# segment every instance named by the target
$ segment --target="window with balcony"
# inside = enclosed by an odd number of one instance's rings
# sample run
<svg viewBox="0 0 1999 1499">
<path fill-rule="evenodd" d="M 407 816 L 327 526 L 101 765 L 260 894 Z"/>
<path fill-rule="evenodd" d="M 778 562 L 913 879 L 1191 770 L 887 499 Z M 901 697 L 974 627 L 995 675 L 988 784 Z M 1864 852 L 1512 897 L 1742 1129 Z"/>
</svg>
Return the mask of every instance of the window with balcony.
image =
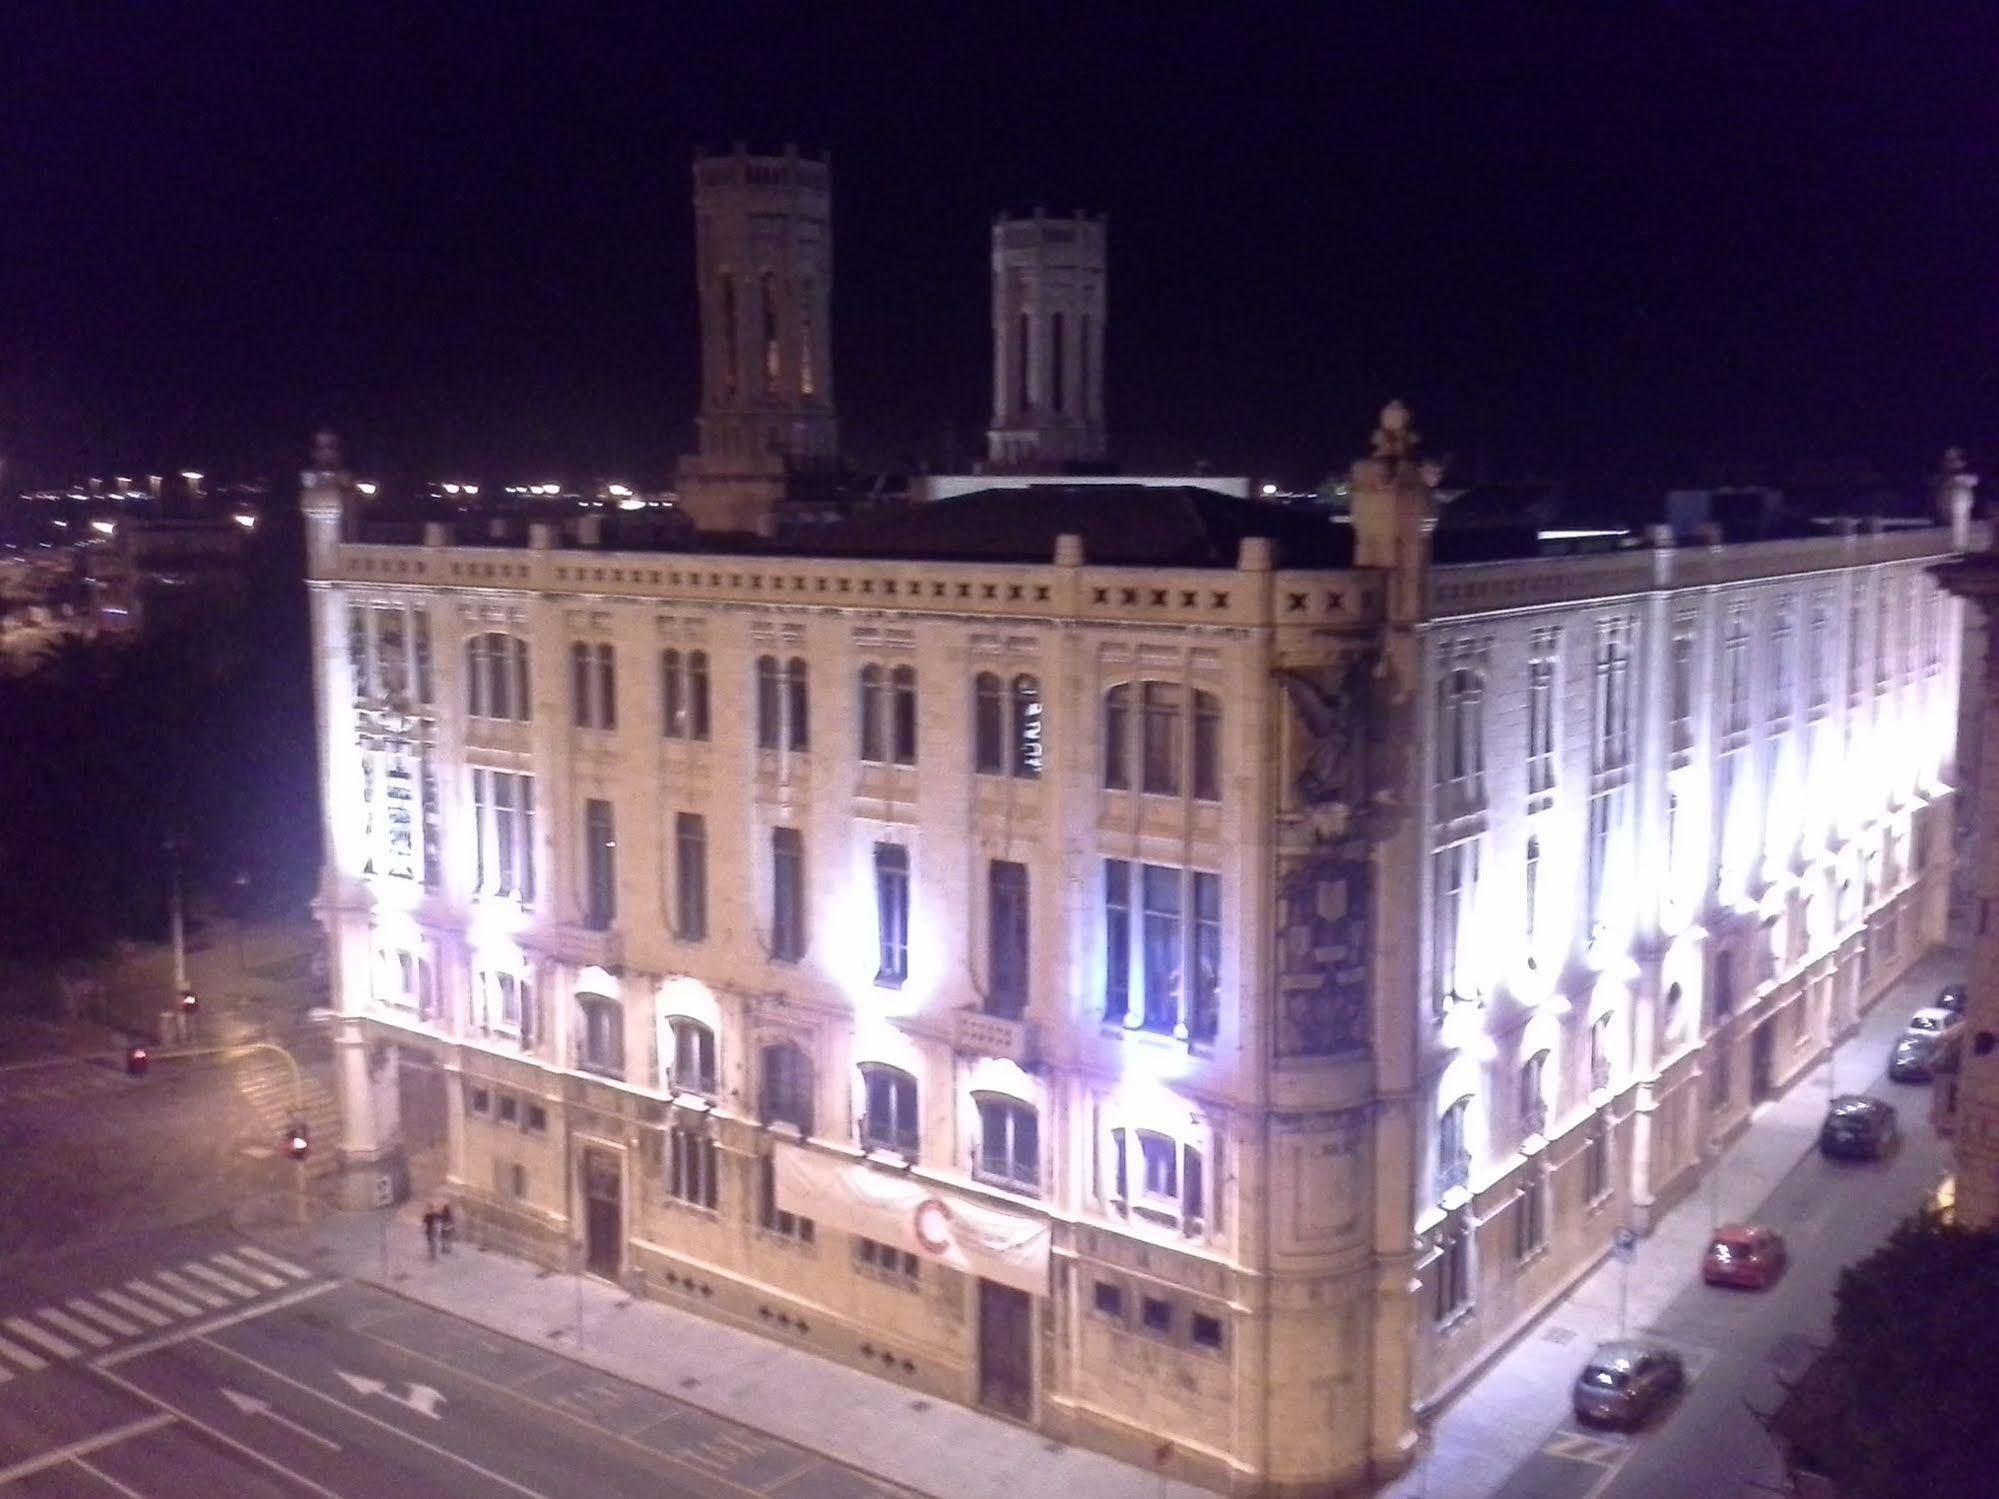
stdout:
<svg viewBox="0 0 1999 1499">
<path fill-rule="evenodd" d="M 863 1077 L 866 1108 L 861 1121 L 861 1141 L 864 1148 L 890 1150 L 912 1158 L 920 1153 L 920 1122 L 916 1081 L 910 1074 L 898 1068 L 878 1063 L 863 1063 L 860 1068 Z"/>
<path fill-rule="evenodd" d="M 1470 1156 L 1467 1132 L 1470 1097 L 1457 1100 L 1444 1110 L 1438 1120 L 1436 1195 L 1440 1198 L 1452 1190 L 1466 1187 L 1469 1180 Z"/>
<path fill-rule="evenodd" d="M 980 1141 L 975 1155 L 973 1174 L 982 1181 L 1025 1193 L 1038 1195 L 1040 1188 L 1040 1160 L 1037 1112 L 1032 1106 L 1002 1095 L 975 1094 L 980 1121 Z"/>
<path fill-rule="evenodd" d="M 707 937 L 707 873 L 705 819 L 701 814 L 678 813 L 674 824 L 674 885 L 673 892 L 674 936 L 682 942 L 699 942 Z"/>
<path fill-rule="evenodd" d="M 1218 1028 L 1218 979 L 1220 956 L 1219 875 L 1124 860 L 1105 860 L 1105 1018 L 1134 1028 L 1200 1041 L 1212 1040 Z"/>
<path fill-rule="evenodd" d="M 767 1044 L 761 1049 L 759 1066 L 761 1116 L 766 1122 L 787 1124 L 809 1135 L 813 1127 L 813 1071 L 810 1057 L 799 1044 L 787 1041 Z"/>
<path fill-rule="evenodd" d="M 1145 681 L 1113 685 L 1104 696 L 1105 787 L 1115 789 L 1137 788 L 1148 794 L 1180 795 L 1184 788 L 1197 800 L 1219 800 L 1220 700 L 1215 694 L 1169 682 Z"/>
<path fill-rule="evenodd" d="M 591 930 L 604 931 L 610 928 L 616 918 L 616 843 L 611 802 L 588 798 L 584 804 L 583 828 L 585 887 L 582 923 Z"/>
<path fill-rule="evenodd" d="M 466 645 L 467 706 L 471 718 L 526 721 L 532 717 L 529 684 L 528 647 L 524 640 L 502 633 L 486 633 L 472 637 Z"/>
<path fill-rule="evenodd" d="M 508 897 L 530 904 L 535 900 L 534 779 L 530 776 L 476 767 L 472 770 L 476 860 L 475 877 L 479 893 Z"/>
<path fill-rule="evenodd" d="M 1204 1162 L 1200 1150 L 1158 1132 L 1118 1127 L 1111 1130 L 1114 1186 L 1111 1206 L 1115 1213 L 1157 1224 L 1193 1238 L 1204 1236 L 1207 1224 Z"/>
<path fill-rule="evenodd" d="M 905 664 L 891 668 L 871 661 L 862 665 L 859 672 L 859 757 L 863 763 L 913 766 L 917 760 L 917 703 L 915 667 Z"/>
<path fill-rule="evenodd" d="M 992 859 L 988 865 L 988 983 L 985 1008 L 991 1013 L 1017 1019 L 1024 1012 L 1028 996 L 1029 947 L 1028 867 L 1024 863 Z"/>
<path fill-rule="evenodd" d="M 758 657 L 756 668 L 756 727 L 758 748 L 770 750 L 781 748 L 802 752 L 809 747 L 809 702 L 807 667 L 803 658 L 793 657 L 783 661 L 772 655 Z"/>
<path fill-rule="evenodd" d="M 686 1204 L 712 1210 L 718 1206 L 719 1154 L 717 1142 L 705 1132 L 674 1127 L 668 1131 L 668 1191 L 670 1196 Z"/>
<path fill-rule="evenodd" d="M 621 1006 L 616 1000 L 601 996 L 580 995 L 577 1000 L 578 1018 L 578 1064 L 582 1069 L 621 1079 L 624 1073 L 623 1015 Z"/>
<path fill-rule="evenodd" d="M 1016 674 L 1009 683 L 993 672 L 981 672 L 974 680 L 973 716 L 974 768 L 979 774 L 1004 775 L 1028 779 L 1039 778 L 1043 762 L 1043 707 L 1037 678 L 1027 674 Z"/>
<path fill-rule="evenodd" d="M 873 847 L 878 926 L 878 967 L 874 982 L 889 987 L 899 986 L 907 979 L 910 905 L 910 858 L 907 846 L 879 842 Z"/>
<path fill-rule="evenodd" d="M 701 650 L 666 649 L 661 654 L 661 713 L 662 735 L 667 738 L 705 741 L 710 738 L 710 691 L 708 654 Z"/>
<path fill-rule="evenodd" d="M 780 961 L 795 962 L 802 958 L 806 945 L 804 852 L 801 833 L 797 829 L 781 827 L 771 829 L 772 886 L 771 957 Z"/>
<path fill-rule="evenodd" d="M 573 642 L 571 649 L 572 697 L 573 721 L 576 727 L 609 731 L 616 728 L 616 684 L 614 647 L 606 642 Z"/>
<path fill-rule="evenodd" d="M 674 1016 L 668 1022 L 672 1046 L 670 1085 L 672 1092 L 714 1098 L 719 1092 L 716 1036 L 708 1025 L 688 1017 Z"/>
</svg>

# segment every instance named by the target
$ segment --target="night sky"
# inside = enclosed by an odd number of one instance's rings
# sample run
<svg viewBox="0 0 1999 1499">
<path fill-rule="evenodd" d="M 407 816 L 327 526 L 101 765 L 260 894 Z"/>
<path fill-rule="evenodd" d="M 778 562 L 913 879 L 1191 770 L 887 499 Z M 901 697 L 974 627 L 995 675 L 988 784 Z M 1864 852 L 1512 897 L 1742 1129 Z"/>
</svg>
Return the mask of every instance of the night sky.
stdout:
<svg viewBox="0 0 1999 1499">
<path fill-rule="evenodd" d="M 126 7 L 15 6 L 0 32 L 0 429 L 12 479 L 127 464 L 295 471 L 315 423 L 334 423 L 361 468 L 388 474 L 663 478 L 690 441 L 696 394 L 689 161 L 696 147 L 801 145 L 835 160 L 835 366 L 847 451 L 865 465 L 977 454 L 989 408 L 987 231 L 996 209 L 1092 209 L 1111 218 L 1109 425 L 1128 466 L 1250 471 L 1308 485 L 1355 453 L 1382 399 L 1401 394 L 1461 475 L 1671 478 L 1877 466 L 1896 478 L 1924 472 L 1953 440 L 1999 471 L 1999 6 L 1684 5 L 1299 7 L 864 5 L 224 5 L 183 0 Z"/>
</svg>

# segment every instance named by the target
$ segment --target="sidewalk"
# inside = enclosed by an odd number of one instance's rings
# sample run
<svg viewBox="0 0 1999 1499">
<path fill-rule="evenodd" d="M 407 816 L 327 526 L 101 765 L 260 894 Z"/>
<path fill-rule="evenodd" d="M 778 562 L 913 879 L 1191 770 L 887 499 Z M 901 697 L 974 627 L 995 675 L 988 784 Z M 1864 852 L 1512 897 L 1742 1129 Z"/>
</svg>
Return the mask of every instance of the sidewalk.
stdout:
<svg viewBox="0 0 1999 1499">
<path fill-rule="evenodd" d="M 1015 1499 L 1042 1495 L 1079 1499 L 1214 1499 L 1208 1491 L 1058 1443 L 1030 1429 L 944 1402 L 743 1330 L 651 1301 L 637 1301 L 612 1285 L 586 1277 L 545 1274 L 530 1264 L 461 1244 L 452 1255 L 430 1262 L 424 1254 L 419 1202 L 398 1210 L 326 1216 L 305 1229 L 273 1229 L 261 1235 L 275 1250 L 316 1269 L 377 1286 L 835 1458 L 918 1492 L 955 1499 Z"/>
<path fill-rule="evenodd" d="M 1381 1494 L 1386 1499 L 1484 1499 L 1499 1489 L 1568 1414 L 1568 1393 L 1581 1361 L 1598 1342 L 1618 1337 L 1620 1288 L 1628 1273 L 1608 1257 L 1493 1361 L 1432 1421 L 1422 1460 Z M 1778 1097 L 1765 1102 L 1703 1181 L 1640 1242 L 1629 1272 L 1625 1325 L 1634 1331 L 1655 1322 L 1687 1287 L 1715 1222 L 1754 1220 L 1759 1208 L 1814 1144 L 1829 1095 L 1823 1060 Z M 1913 1009 L 1928 1002 L 1943 981 L 1961 976 L 1967 958 L 1963 949 L 1943 948 L 1924 956 L 1872 1009 L 1836 1051 L 1834 1078 L 1840 1091 L 1869 1091 L 1883 1075 L 1889 1046 Z M 1926 1105 L 1927 1095 L 1903 1102 L 1904 1109 Z"/>
</svg>

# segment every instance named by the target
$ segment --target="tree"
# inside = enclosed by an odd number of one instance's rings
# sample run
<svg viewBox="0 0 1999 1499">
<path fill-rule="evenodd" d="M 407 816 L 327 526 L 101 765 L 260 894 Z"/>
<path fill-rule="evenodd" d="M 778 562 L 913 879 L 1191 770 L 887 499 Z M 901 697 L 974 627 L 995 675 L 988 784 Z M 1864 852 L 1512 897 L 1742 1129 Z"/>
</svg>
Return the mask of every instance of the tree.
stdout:
<svg viewBox="0 0 1999 1499">
<path fill-rule="evenodd" d="M 1835 1475 L 1853 1499 L 1987 1499 L 1999 1489 L 1999 1457 L 1991 1446 L 1999 1415 L 1999 1231 L 1967 1229 L 1929 1212 L 1906 1221 L 1872 1254 L 1842 1272 L 1836 1299 L 1833 1356 L 1845 1372 L 1848 1425 L 1845 1451 L 1855 1470 Z"/>
</svg>

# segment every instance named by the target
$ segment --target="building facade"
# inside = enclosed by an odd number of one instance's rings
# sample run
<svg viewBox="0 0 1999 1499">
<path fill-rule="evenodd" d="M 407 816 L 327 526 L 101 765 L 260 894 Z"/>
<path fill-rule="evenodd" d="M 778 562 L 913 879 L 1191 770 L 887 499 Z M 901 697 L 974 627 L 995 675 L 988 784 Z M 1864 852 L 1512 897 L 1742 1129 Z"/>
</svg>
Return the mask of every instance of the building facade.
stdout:
<svg viewBox="0 0 1999 1499">
<path fill-rule="evenodd" d="M 604 547 L 591 529 L 389 546 L 365 539 L 330 445 L 305 477 L 328 856 L 320 904 L 335 976 L 344 1178 L 357 1203 L 396 1186 L 398 1059 L 428 1058 L 445 1096 L 448 1188 L 481 1241 L 665 1301 L 1234 1494 L 1335 1494 L 1408 1464 L 1425 1410 L 1606 1251 L 1696 1180 L 1714 1144 L 1822 1052 L 1944 925 L 1960 608 L 1925 573 L 1964 529 L 1861 530 L 1746 545 L 1650 543 L 1604 555 L 1434 566 L 1434 481 L 1395 407 L 1354 475 L 1351 537 L 1305 557 L 1276 506 L 1212 496 L 1233 548 L 1201 565 L 1134 564 L 1080 526 L 1007 561 Z"/>
</svg>

